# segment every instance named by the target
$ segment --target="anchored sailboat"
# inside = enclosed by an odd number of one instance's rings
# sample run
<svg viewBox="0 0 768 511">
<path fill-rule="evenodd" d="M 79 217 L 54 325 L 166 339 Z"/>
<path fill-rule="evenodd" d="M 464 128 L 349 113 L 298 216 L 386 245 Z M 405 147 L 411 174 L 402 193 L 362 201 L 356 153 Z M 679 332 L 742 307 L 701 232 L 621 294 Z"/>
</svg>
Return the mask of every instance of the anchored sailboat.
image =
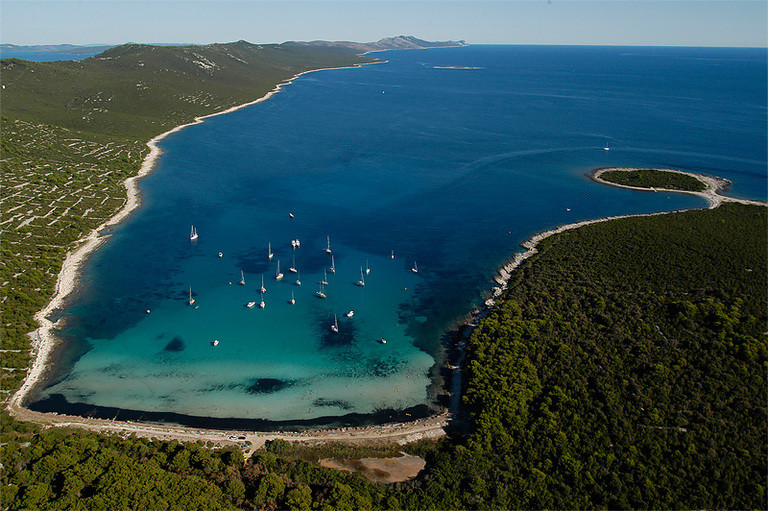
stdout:
<svg viewBox="0 0 768 511">
<path fill-rule="evenodd" d="M 190 236 L 190 241 L 194 241 L 198 239 L 198 235 L 196 230 L 194 226 L 192 224 Z"/>
<path fill-rule="evenodd" d="M 297 278 L 295 284 L 295 285 L 300 286 L 301 286 L 300 275 L 299 271 L 298 273 L 297 271 Z"/>
<path fill-rule="evenodd" d="M 414 273 L 418 273 L 419 270 L 418 269 L 416 261 L 414 261 L 414 264 L 411 270 Z"/>
<path fill-rule="evenodd" d="M 243 270 L 241 270 L 241 280 L 239 281 L 239 285 L 245 285 L 245 282 Z"/>
<path fill-rule="evenodd" d="M 293 305 L 295 304 L 295 300 L 294 293 L 292 290 L 291 299 L 289 302 L 292 306 Z"/>
<path fill-rule="evenodd" d="M 362 266 L 361 265 L 360 272 L 360 276 L 361 278 L 356 283 L 357 286 L 364 287 L 365 285 L 364 274 Z"/>
<path fill-rule="evenodd" d="M 274 255 L 271 248 L 271 243 L 272 242 L 268 243 L 268 259 L 271 261 L 273 259 Z"/>
<path fill-rule="evenodd" d="M 327 277 L 327 273 L 325 269 L 323 271 L 323 279 L 320 283 L 323 285 L 328 285 Z"/>
<path fill-rule="evenodd" d="M 331 259 L 331 264 L 329 270 L 331 273 L 335 273 L 336 271 L 335 266 L 334 257 L 332 254 Z"/>
<path fill-rule="evenodd" d="M 337 317 L 338 316 L 334 315 L 334 322 L 330 327 L 331 331 L 335 333 L 338 333 L 339 329 L 338 324 Z"/>
<path fill-rule="evenodd" d="M 190 285 L 189 292 L 189 296 L 188 305 L 192 306 L 195 302 L 195 300 L 192 296 L 191 286 Z"/>
<path fill-rule="evenodd" d="M 266 289 L 264 285 L 264 277 L 262 273 L 261 278 L 261 286 L 260 291 L 262 294 L 266 292 Z"/>
<path fill-rule="evenodd" d="M 259 304 L 259 307 L 263 309 L 265 308 L 265 303 L 263 297 L 263 291 L 261 294 L 261 300 Z"/>
<path fill-rule="evenodd" d="M 280 272 L 280 262 L 278 259 L 277 264 L 277 266 L 275 278 L 278 281 L 282 280 L 284 276 L 284 274 Z"/>
<path fill-rule="evenodd" d="M 329 235 L 327 235 L 327 246 L 324 250 L 326 253 L 331 254 L 332 252 L 330 246 Z"/>
<path fill-rule="evenodd" d="M 297 273 L 298 271 L 295 266 L 295 256 L 293 256 L 292 263 L 291 267 L 289 268 L 289 272 L 293 273 Z"/>
<path fill-rule="evenodd" d="M 320 289 L 317 291 L 315 293 L 316 296 L 322 299 L 324 299 L 326 298 L 326 294 L 324 292 L 324 288 L 322 283 L 320 283 Z"/>
<path fill-rule="evenodd" d="M 366 264 L 365 273 L 366 275 L 370 273 L 371 270 L 370 269 L 368 262 L 368 260 L 366 260 Z"/>
</svg>

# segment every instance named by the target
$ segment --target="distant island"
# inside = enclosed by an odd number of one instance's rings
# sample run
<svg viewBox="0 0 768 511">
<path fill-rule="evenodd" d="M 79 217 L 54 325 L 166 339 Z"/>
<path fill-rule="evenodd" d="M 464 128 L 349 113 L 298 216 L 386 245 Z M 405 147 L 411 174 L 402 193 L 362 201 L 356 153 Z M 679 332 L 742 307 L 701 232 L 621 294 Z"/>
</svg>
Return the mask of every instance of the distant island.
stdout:
<svg viewBox="0 0 768 511">
<path fill-rule="evenodd" d="M 359 54 L 369 52 L 404 49 L 420 49 L 450 47 L 457 47 L 470 46 L 465 40 L 451 41 L 439 41 L 433 42 L 427 41 L 411 36 L 401 36 L 383 38 L 378 41 L 374 42 L 361 43 L 348 41 L 312 41 L 306 42 L 290 41 L 283 44 L 289 45 L 299 45 L 319 47 L 346 49 L 353 50 Z"/>
</svg>

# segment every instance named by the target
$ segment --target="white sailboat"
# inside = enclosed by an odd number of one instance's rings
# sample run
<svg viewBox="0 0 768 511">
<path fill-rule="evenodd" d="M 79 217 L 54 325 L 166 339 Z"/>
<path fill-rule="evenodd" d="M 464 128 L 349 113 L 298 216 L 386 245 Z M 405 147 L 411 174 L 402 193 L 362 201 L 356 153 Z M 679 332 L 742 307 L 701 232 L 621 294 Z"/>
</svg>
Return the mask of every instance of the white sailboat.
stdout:
<svg viewBox="0 0 768 511">
<path fill-rule="evenodd" d="M 326 253 L 331 254 L 332 252 L 330 246 L 329 235 L 327 235 L 327 246 L 324 250 Z"/>
<path fill-rule="evenodd" d="M 294 293 L 292 290 L 291 299 L 289 302 L 292 306 L 293 305 L 295 304 L 295 300 Z"/>
<path fill-rule="evenodd" d="M 354 316 L 354 310 L 350 310 L 347 314 L 346 312 L 346 317 L 350 318 Z"/>
<path fill-rule="evenodd" d="M 265 307 L 265 303 L 263 297 L 263 291 L 261 294 L 261 300 L 259 304 L 259 307 L 262 309 L 266 308 Z"/>
<path fill-rule="evenodd" d="M 334 322 L 330 327 L 331 331 L 335 333 L 338 333 L 339 331 L 338 323 L 336 314 L 335 316 L 334 314 Z"/>
<path fill-rule="evenodd" d="M 327 273 L 325 269 L 323 271 L 323 280 L 319 282 L 323 285 L 328 285 L 327 277 Z"/>
<path fill-rule="evenodd" d="M 395 257 L 394 252 L 392 249 L 390 257 L 392 259 L 396 258 Z"/>
<path fill-rule="evenodd" d="M 261 286 L 260 291 L 262 294 L 266 292 L 266 289 L 264 285 L 264 277 L 262 273 L 261 278 Z"/>
<path fill-rule="evenodd" d="M 300 275 L 299 271 L 298 273 L 297 271 L 297 278 L 295 284 L 295 285 L 300 286 L 301 286 Z"/>
<path fill-rule="evenodd" d="M 246 305 L 247 308 L 253 308 L 256 304 L 256 302 L 254 301 L 248 301 Z"/>
<path fill-rule="evenodd" d="M 356 283 L 357 286 L 363 287 L 365 286 L 365 282 L 364 277 L 363 267 L 361 265 L 360 272 L 360 276 L 361 278 Z"/>
<path fill-rule="evenodd" d="M 215 340 L 211 342 L 211 345 L 215 347 L 216 346 L 218 346 L 219 342 L 219 340 Z"/>
<path fill-rule="evenodd" d="M 414 264 L 411 270 L 414 273 L 418 273 L 419 270 L 418 269 L 416 261 L 414 261 Z"/>
<path fill-rule="evenodd" d="M 189 296 L 188 305 L 192 306 L 195 302 L 195 300 L 192 296 L 191 286 L 190 285 L 189 292 Z"/>
<path fill-rule="evenodd" d="M 192 224 L 190 236 L 190 241 L 194 241 L 198 239 L 198 235 L 196 230 L 194 226 Z"/>
<path fill-rule="evenodd" d="M 243 270 L 241 270 L 241 280 L 239 281 L 239 285 L 245 285 L 245 282 Z"/>
<path fill-rule="evenodd" d="M 268 243 L 268 259 L 271 261 L 273 259 L 274 255 L 271 248 L 271 243 L 272 242 Z"/>
<path fill-rule="evenodd" d="M 284 275 L 284 274 L 280 272 L 280 262 L 278 259 L 277 263 L 277 267 L 276 271 L 275 280 L 279 281 L 283 279 Z"/>
<path fill-rule="evenodd" d="M 289 272 L 294 273 L 298 273 L 298 271 L 295 266 L 295 257 L 294 255 L 292 261 L 292 265 L 289 269 Z"/>
<path fill-rule="evenodd" d="M 329 270 L 330 272 L 335 274 L 336 271 L 335 266 L 334 256 L 332 254 L 331 259 L 331 264 Z"/>
<path fill-rule="evenodd" d="M 315 292 L 315 296 L 316 296 L 319 298 L 324 299 L 326 298 L 326 294 L 324 292 L 324 288 L 321 282 L 319 290 Z"/>
<path fill-rule="evenodd" d="M 369 265 L 368 260 L 366 260 L 366 264 L 365 273 L 366 275 L 370 273 L 371 270 L 370 269 Z"/>
</svg>

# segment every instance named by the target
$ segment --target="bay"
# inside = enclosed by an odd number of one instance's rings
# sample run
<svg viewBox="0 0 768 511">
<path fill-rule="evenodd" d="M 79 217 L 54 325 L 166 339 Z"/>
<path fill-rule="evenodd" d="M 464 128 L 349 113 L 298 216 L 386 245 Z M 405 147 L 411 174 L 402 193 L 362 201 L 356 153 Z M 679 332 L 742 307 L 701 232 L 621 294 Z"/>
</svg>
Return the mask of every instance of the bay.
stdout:
<svg viewBox="0 0 768 511">
<path fill-rule="evenodd" d="M 702 199 L 678 194 L 638 192 L 597 185 L 586 176 L 591 169 L 608 166 L 668 167 L 721 176 L 733 181 L 732 196 L 766 199 L 766 54 L 757 49 L 592 47 L 474 46 L 375 53 L 387 63 L 306 74 L 269 100 L 182 130 L 161 142 L 164 153 L 154 173 L 141 181 L 142 205 L 84 265 L 82 283 L 64 311 L 66 350 L 57 368 L 58 376 L 31 407 L 107 416 L 117 410 L 130 410 L 183 423 L 193 417 L 280 421 L 357 421 L 391 412 L 424 413 L 435 404 L 434 369 L 442 361 L 444 332 L 459 318 L 481 304 L 496 269 L 534 232 L 589 218 L 706 206 Z M 244 305 L 260 299 L 261 276 L 265 281 L 264 309 Z M 337 273 L 330 273 L 331 256 L 324 251 L 329 237 Z M 324 278 L 326 299 L 314 296 Z M 188 238 L 192 224 L 200 236 L 195 243 Z M 288 269 L 295 262 L 303 285 Z M 285 277 L 275 281 L 277 260 Z M 190 286 L 196 303 L 187 306 Z M 330 331 L 336 316 L 340 332 Z M 276 256 L 266 257 L 269 242 Z"/>
</svg>

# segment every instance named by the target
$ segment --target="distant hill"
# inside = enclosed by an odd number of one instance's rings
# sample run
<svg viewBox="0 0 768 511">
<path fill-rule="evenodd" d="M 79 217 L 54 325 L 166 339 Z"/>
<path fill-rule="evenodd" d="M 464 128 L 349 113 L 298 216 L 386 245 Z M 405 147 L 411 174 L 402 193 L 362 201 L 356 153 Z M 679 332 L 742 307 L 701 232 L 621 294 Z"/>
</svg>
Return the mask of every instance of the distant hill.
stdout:
<svg viewBox="0 0 768 511">
<path fill-rule="evenodd" d="M 411 36 L 405 36 L 401 35 L 394 37 L 387 37 L 375 42 L 362 43 L 347 41 L 312 41 L 306 42 L 294 41 L 283 43 L 287 45 L 307 45 L 314 46 L 344 48 L 352 50 L 358 53 L 402 49 L 419 49 L 445 47 L 452 47 L 469 46 L 464 40 L 454 41 L 441 41 L 433 42 L 427 41 Z"/>
<path fill-rule="evenodd" d="M 115 46 L 113 45 L 73 45 L 69 44 L 51 45 L 26 45 L 0 44 L 0 54 L 15 53 L 36 53 L 40 54 L 53 53 L 71 55 L 80 55 L 97 54 Z"/>
</svg>

